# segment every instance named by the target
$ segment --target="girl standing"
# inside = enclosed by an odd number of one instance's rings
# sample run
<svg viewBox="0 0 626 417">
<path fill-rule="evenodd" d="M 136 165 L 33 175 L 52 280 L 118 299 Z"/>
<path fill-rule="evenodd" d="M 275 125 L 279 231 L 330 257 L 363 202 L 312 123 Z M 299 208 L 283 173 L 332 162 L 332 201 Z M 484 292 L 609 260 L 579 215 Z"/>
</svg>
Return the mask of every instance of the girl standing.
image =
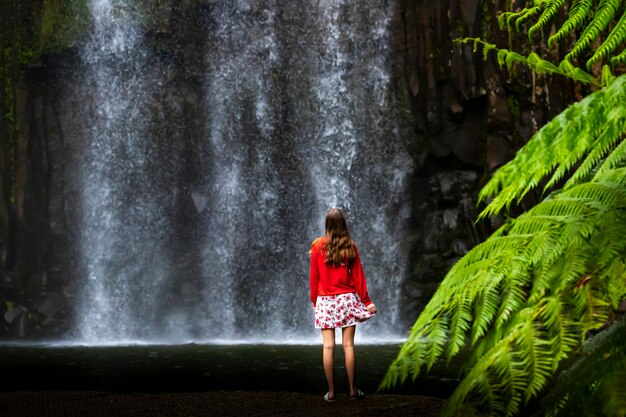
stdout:
<svg viewBox="0 0 626 417">
<path fill-rule="evenodd" d="M 350 399 L 364 399 L 364 393 L 356 387 L 356 368 L 354 348 L 354 337 L 357 323 L 363 323 L 377 313 L 376 307 L 369 298 L 365 278 L 357 249 L 349 234 L 345 217 L 341 209 L 331 208 L 327 213 L 325 221 L 325 235 L 315 240 L 311 246 L 310 257 L 310 293 L 315 313 L 315 327 L 321 329 L 323 341 L 323 364 L 329 390 L 324 397 L 325 401 L 335 402 L 334 370 L 335 328 L 342 328 L 342 344 L 345 356 L 345 364 L 349 383 Z"/>
</svg>

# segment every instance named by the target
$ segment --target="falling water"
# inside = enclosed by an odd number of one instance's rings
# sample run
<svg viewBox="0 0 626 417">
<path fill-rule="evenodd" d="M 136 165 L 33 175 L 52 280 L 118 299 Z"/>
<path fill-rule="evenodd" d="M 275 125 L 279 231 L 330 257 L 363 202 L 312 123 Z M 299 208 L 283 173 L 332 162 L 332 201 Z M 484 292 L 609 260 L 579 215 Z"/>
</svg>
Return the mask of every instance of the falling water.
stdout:
<svg viewBox="0 0 626 417">
<path fill-rule="evenodd" d="M 352 234 L 362 254 L 371 297 L 383 314 L 364 329 L 369 333 L 390 336 L 399 332 L 401 326 L 399 316 L 400 292 L 406 262 L 406 225 L 410 215 L 410 196 L 407 182 L 412 172 L 412 161 L 408 153 L 408 135 L 402 136 L 397 102 L 393 102 L 391 90 L 391 54 L 390 25 L 393 8 L 385 1 L 368 3 L 368 8 L 350 1 L 328 0 L 319 3 L 316 27 L 320 27 L 318 40 L 320 59 L 311 74 L 313 95 L 318 109 L 315 119 L 314 136 L 309 138 L 307 163 L 316 193 L 317 211 L 317 224 L 321 224 L 325 209 L 334 206 L 345 207 L 352 222 Z"/>
<path fill-rule="evenodd" d="M 77 330 L 81 339 L 96 342 L 142 337 L 153 337 L 155 329 L 145 325 L 155 317 L 160 287 L 165 277 L 160 239 L 167 228 L 167 219 L 162 219 L 156 201 L 159 197 L 151 177 L 152 142 L 148 136 L 148 100 L 143 74 L 148 61 L 137 16 L 131 7 L 131 1 L 91 0 L 89 6 L 93 19 L 93 32 L 80 51 L 85 70 L 83 81 L 93 107 L 85 111 L 89 127 L 84 138 L 84 154 L 79 173 L 81 177 L 80 203 L 82 210 L 79 247 L 82 254 L 82 268 L 85 280 L 78 297 Z"/>
<path fill-rule="evenodd" d="M 394 9 L 383 2 L 362 9 L 348 1 L 306 2 L 279 6 L 273 2 L 221 2 L 213 8 L 214 31 L 209 34 L 207 93 L 209 149 L 206 153 L 207 180 L 195 201 L 212 201 L 201 205 L 206 222 L 205 269 L 208 282 L 205 299 L 220 309 L 207 315 L 209 327 L 229 335 L 263 338 L 315 336 L 308 293 L 308 244 L 322 232 L 323 217 L 328 207 L 339 206 L 346 210 L 364 260 L 371 296 L 384 314 L 368 323 L 364 331 L 389 337 L 400 334 L 399 308 L 400 290 L 407 253 L 401 242 L 410 212 L 407 183 L 413 169 L 390 90 L 390 19 Z"/>
<path fill-rule="evenodd" d="M 81 77 L 82 94 L 92 106 L 78 111 L 85 127 L 80 163 L 78 243 L 83 280 L 77 297 L 77 338 L 91 342 L 114 342 L 122 340 L 289 340 L 318 338 L 308 294 L 308 249 L 311 241 L 323 233 L 323 216 L 330 206 L 344 207 L 363 261 L 370 294 L 381 312 L 357 333 L 386 338 L 402 337 L 407 332 L 399 316 L 400 291 L 408 255 L 405 226 L 411 214 L 408 181 L 412 174 L 413 162 L 391 88 L 391 19 L 395 6 L 385 1 L 369 2 L 366 8 L 348 0 L 292 2 L 245 0 L 209 2 L 206 9 L 203 88 L 200 109 L 202 138 L 165 153 L 158 148 L 166 141 L 185 141 L 155 131 L 152 108 L 164 105 L 154 92 L 168 90 L 161 84 L 164 74 L 149 51 L 140 14 L 128 0 L 90 0 L 94 29 L 80 50 L 84 71 Z M 184 178 L 161 172 L 173 161 L 191 164 L 194 175 Z M 177 233 L 183 220 L 188 234 Z M 181 220 L 173 206 L 188 214 Z"/>
</svg>

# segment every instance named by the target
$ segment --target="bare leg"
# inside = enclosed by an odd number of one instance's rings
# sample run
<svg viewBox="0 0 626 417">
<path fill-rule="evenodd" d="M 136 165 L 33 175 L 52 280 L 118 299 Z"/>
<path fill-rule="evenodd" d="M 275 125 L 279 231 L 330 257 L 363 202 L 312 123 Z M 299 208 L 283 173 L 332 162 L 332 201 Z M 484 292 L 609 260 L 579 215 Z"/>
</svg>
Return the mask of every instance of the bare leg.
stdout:
<svg viewBox="0 0 626 417">
<path fill-rule="evenodd" d="M 329 399 L 335 399 L 334 387 L 335 380 L 334 360 L 335 340 L 335 329 L 322 329 L 323 345 L 323 363 L 325 375 L 328 383 L 329 391 Z"/>
<path fill-rule="evenodd" d="M 356 395 L 357 391 L 356 384 L 356 364 L 354 348 L 354 338 L 356 329 L 356 325 L 355 325 L 342 328 L 342 342 L 345 359 L 345 365 L 348 379 L 350 395 Z"/>
</svg>

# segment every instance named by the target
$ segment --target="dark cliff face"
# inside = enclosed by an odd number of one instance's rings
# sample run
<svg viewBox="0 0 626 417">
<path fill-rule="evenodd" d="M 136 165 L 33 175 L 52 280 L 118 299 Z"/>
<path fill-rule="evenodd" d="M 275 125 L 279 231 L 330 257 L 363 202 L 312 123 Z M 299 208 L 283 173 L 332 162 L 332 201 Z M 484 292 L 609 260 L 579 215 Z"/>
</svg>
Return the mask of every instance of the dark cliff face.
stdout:
<svg viewBox="0 0 626 417">
<path fill-rule="evenodd" d="M 494 55 L 485 61 L 481 50 L 473 51 L 471 44 L 461 44 L 454 41 L 467 37 L 480 37 L 507 48 L 510 42 L 522 52 L 524 47 L 515 36 L 499 30 L 495 11 L 503 9 L 505 1 L 470 0 L 430 1 L 407 0 L 400 1 L 394 29 L 397 92 L 411 115 L 416 142 L 422 151 L 419 167 L 413 181 L 413 221 L 409 238 L 413 244 L 409 264 L 410 271 L 403 287 L 405 297 L 403 316 L 409 321 L 413 320 L 430 297 L 451 266 L 470 249 L 498 227 L 502 219 L 477 223 L 477 193 L 493 171 L 513 157 L 515 151 L 532 136 L 534 131 L 563 109 L 573 98 L 571 84 L 565 80 L 534 77 L 524 68 L 514 68 L 512 72 L 499 68 Z M 522 203 L 532 204 L 532 196 Z"/>
<path fill-rule="evenodd" d="M 29 68 L 19 90 L 17 203 L 19 237 L 16 266 L 5 272 L 0 292 L 14 305 L 3 323 L 7 337 L 75 336 L 85 302 L 85 278 L 96 265 L 111 275 L 154 276 L 155 287 L 127 287 L 134 307 L 125 312 L 130 323 L 136 315 L 160 324 L 151 330 L 175 336 L 177 326 L 188 327 L 183 337 L 204 337 L 202 325 L 187 326 L 189 322 L 227 323 L 241 330 L 232 336 L 252 334 L 243 320 L 257 329 L 267 327 L 271 309 L 258 309 L 277 290 L 289 295 L 270 308 L 294 312 L 288 317 L 276 315 L 282 326 L 298 334 L 298 322 L 307 317 L 307 240 L 320 232 L 315 222 L 332 199 L 349 207 L 355 237 L 373 242 L 363 255 L 371 294 L 400 291 L 399 298 L 379 297 L 382 310 L 398 310 L 392 328 L 401 333 L 408 329 L 451 265 L 490 231 L 491 225 L 476 225 L 476 193 L 490 171 L 505 163 L 550 113 L 562 106 L 557 94 L 522 72 L 514 80 L 469 47 L 452 43 L 458 37 L 497 34 L 493 5 L 486 1 L 393 1 L 380 9 L 390 11 L 390 55 L 391 87 L 381 108 L 374 104 L 377 85 L 370 72 L 379 63 L 354 51 L 372 47 L 368 27 L 377 17 L 353 7 L 339 8 L 337 27 L 366 27 L 354 35 L 338 34 L 338 51 L 347 54 L 345 72 L 333 87 L 346 88 L 352 100 L 334 102 L 316 93 L 315 86 L 336 62 L 326 38 L 295 4 L 258 3 L 258 9 L 222 7 L 224 3 L 211 1 L 172 2 L 141 14 L 143 48 L 130 67 L 111 65 L 111 73 L 130 86 L 133 72 L 142 74 L 143 82 L 118 93 L 98 83 L 82 53 L 90 41 L 84 33 L 72 46 L 42 57 L 40 64 Z M 104 136 L 126 134 L 94 128 L 108 120 L 123 120 L 127 125 L 142 124 L 142 135 L 156 139 L 133 153 L 120 143 L 107 158 L 96 148 L 87 149 Z M 211 295 L 236 294 L 229 305 L 235 311 L 218 313 L 201 306 L 190 308 Z M 356 151 L 357 158 L 344 158 L 334 174 L 322 168 L 309 170 L 319 152 L 323 158 Z M 348 196 L 328 196 L 315 180 L 347 177 Z M 130 105 L 112 116 L 100 117 L 103 96 L 116 93 Z M 331 126 L 341 126 L 347 118 L 354 126 L 328 137 L 328 146 L 314 142 Z M 122 207 L 123 217 L 114 227 L 100 219 L 113 207 Z M 93 237 L 109 226 L 108 232 L 124 237 L 109 246 Z M 226 283 L 199 280 L 206 270 L 233 278 Z M 276 46 L 246 50 L 246 45 L 261 42 L 270 33 Z M 101 259 L 99 245 L 117 258 L 114 268 Z M 376 224 L 400 243 L 396 246 L 379 237 Z M 138 299 L 148 296 L 160 300 L 159 312 Z M 108 193 L 106 203 L 94 205 L 89 198 Z M 243 25 L 235 29 L 219 25 L 230 18 Z M 85 190 L 84 179 L 95 175 L 94 187 Z M 231 205 L 221 218 L 208 216 Z M 224 49 L 223 31 L 228 32 L 229 51 Z M 255 270 L 278 281 L 253 276 Z M 534 98 L 529 92 L 532 86 L 542 91 Z M 228 188 L 228 180 L 237 177 L 235 189 Z M 136 268 L 136 257 L 150 260 Z M 259 88 L 256 76 L 270 84 Z M 345 139 L 354 137 L 360 141 L 351 146 Z M 240 66 L 220 73 L 226 64 Z M 311 49 L 322 59 L 311 61 Z M 269 21 L 262 11 L 275 11 Z M 374 223 L 379 210 L 384 220 Z M 132 117 L 133 105 L 141 115 Z M 400 277 L 387 282 L 385 275 Z M 393 175 L 401 184 L 394 188 Z"/>
</svg>

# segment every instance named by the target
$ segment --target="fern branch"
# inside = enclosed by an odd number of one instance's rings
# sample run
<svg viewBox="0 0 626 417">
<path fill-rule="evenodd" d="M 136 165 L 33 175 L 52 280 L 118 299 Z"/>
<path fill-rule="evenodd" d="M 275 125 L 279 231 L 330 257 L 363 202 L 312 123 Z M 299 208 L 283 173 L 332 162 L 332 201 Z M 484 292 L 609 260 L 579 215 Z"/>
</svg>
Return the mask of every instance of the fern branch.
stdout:
<svg viewBox="0 0 626 417">
<path fill-rule="evenodd" d="M 595 64 L 608 58 L 626 39 L 626 12 L 623 12 L 620 19 L 615 26 L 610 32 L 608 36 L 587 62 L 586 66 L 588 70 Z"/>
<path fill-rule="evenodd" d="M 570 367 L 559 375 L 548 394 L 542 400 L 540 409 L 535 416 L 546 416 L 559 417 L 584 415 L 589 416 L 626 416 L 626 386 L 622 383 L 626 375 L 626 319 L 621 319 L 605 331 L 589 340 L 583 347 L 583 355 Z"/>
<path fill-rule="evenodd" d="M 497 60 L 500 67 L 506 67 L 510 72 L 515 64 L 523 64 L 534 70 L 538 74 L 557 74 L 589 85 L 600 86 L 600 81 L 592 75 L 566 61 L 564 61 L 558 66 L 549 61 L 543 59 L 535 53 L 530 53 L 528 57 L 522 55 L 503 48 L 499 48 L 495 45 L 484 41 L 478 38 L 464 38 L 455 40 L 456 43 L 473 43 L 474 51 L 477 51 L 478 46 L 482 47 L 484 60 L 488 58 L 489 52 L 493 51 L 497 51 Z"/>
<path fill-rule="evenodd" d="M 530 41 L 536 32 L 540 31 L 551 22 L 554 17 L 558 11 L 564 6 L 565 0 L 555 0 L 546 6 L 538 20 L 534 25 L 529 28 L 528 33 L 528 37 Z"/>
<path fill-rule="evenodd" d="M 580 28 L 586 21 L 592 8 L 593 2 L 589 0 L 574 0 L 570 9 L 567 20 L 563 24 L 555 34 L 548 38 L 548 46 L 552 47 L 572 32 Z"/>
<path fill-rule="evenodd" d="M 533 7 L 524 9 L 519 12 L 505 12 L 500 15 L 498 19 L 500 29 L 503 29 L 505 22 L 509 30 L 513 25 L 514 21 L 517 32 L 523 23 L 539 14 L 541 11 L 541 6 L 535 6 Z"/>
<path fill-rule="evenodd" d="M 609 318 L 611 306 L 626 296 L 626 280 L 622 264 L 617 262 L 626 251 L 626 167 L 607 171 L 590 182 L 574 185 L 562 192 L 555 193 L 532 209 L 505 224 L 495 235 L 473 249 L 452 268 L 420 316 L 379 388 L 384 389 L 399 383 L 410 374 L 414 378 L 423 366 L 429 367 L 447 351 L 448 358 L 457 354 L 470 337 L 475 347 L 473 354 L 468 361 L 469 371 L 449 401 L 445 412 L 451 414 L 458 408 L 472 404 L 497 415 L 514 415 L 522 405 L 541 391 L 559 364 L 580 344 L 585 333 L 604 325 Z"/>
<path fill-rule="evenodd" d="M 626 64 L 626 50 L 624 50 L 618 55 L 611 58 L 609 62 L 610 66 L 613 67 L 621 66 Z"/>
<path fill-rule="evenodd" d="M 598 39 L 600 35 L 609 25 L 615 16 L 622 3 L 622 0 L 601 0 L 596 10 L 593 19 L 587 26 L 569 53 L 565 56 L 565 60 L 571 60 L 581 55 L 581 53 L 588 49 L 589 46 Z"/>
</svg>

